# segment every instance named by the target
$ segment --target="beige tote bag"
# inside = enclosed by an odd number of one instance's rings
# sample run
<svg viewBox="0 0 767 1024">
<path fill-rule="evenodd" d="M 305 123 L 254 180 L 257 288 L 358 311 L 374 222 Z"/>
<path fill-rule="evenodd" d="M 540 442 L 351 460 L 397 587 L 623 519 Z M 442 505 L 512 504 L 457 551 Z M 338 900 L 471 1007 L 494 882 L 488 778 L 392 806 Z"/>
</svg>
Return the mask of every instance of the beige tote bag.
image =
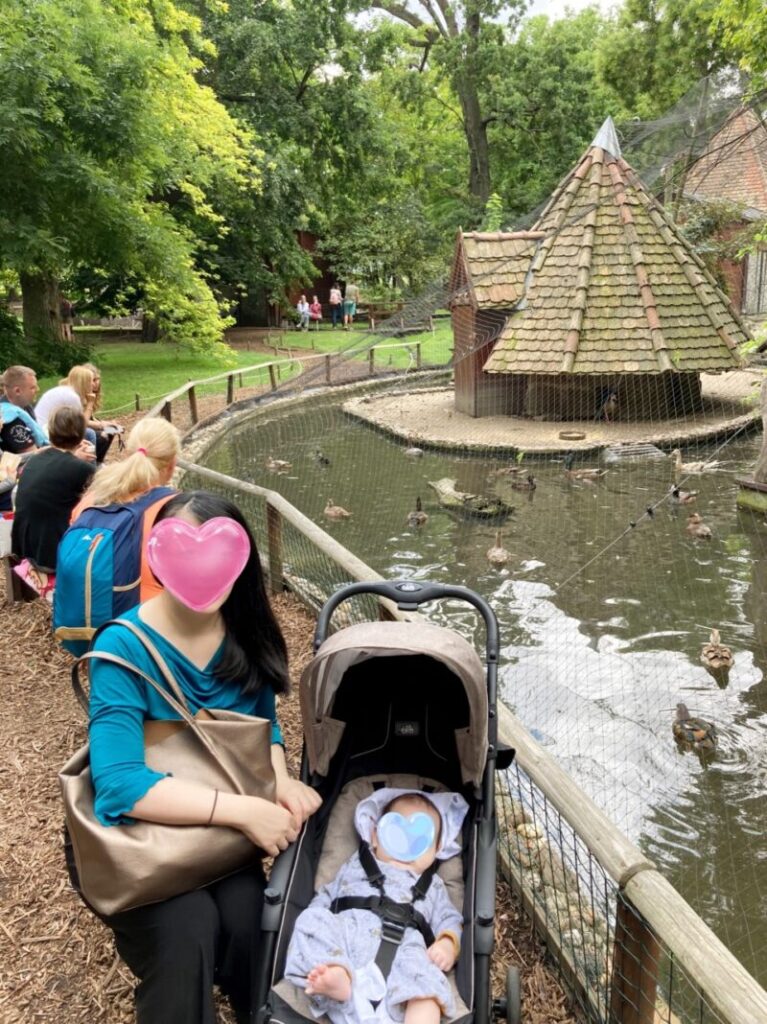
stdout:
<svg viewBox="0 0 767 1024">
<path fill-rule="evenodd" d="M 98 913 L 109 915 L 192 891 L 253 863 L 263 854 L 241 831 L 223 826 L 178 826 L 139 821 L 129 825 L 103 826 L 94 815 L 94 794 L 89 765 L 89 749 L 87 744 L 74 754 L 59 774 L 68 829 L 83 897 Z M 145 723 L 145 757 L 147 767 L 226 792 L 257 796 L 274 802 L 276 782 L 271 760 L 271 721 L 222 709 L 208 709 L 196 717 L 192 716 L 180 687 L 151 639 L 129 621 L 113 620 L 136 634 L 157 665 L 170 691 L 122 658 L 105 652 L 91 652 L 79 660 L 96 657 L 123 666 L 149 683 L 183 719 Z M 77 678 L 78 661 L 73 668 L 73 685 L 79 698 L 84 694 Z"/>
</svg>

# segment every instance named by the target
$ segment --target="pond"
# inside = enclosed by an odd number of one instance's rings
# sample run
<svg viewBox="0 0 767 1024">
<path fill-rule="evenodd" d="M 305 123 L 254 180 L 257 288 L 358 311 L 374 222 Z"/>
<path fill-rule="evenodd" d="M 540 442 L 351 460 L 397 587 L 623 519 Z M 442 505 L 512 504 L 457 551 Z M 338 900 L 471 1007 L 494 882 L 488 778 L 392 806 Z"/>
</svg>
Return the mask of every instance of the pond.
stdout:
<svg viewBox="0 0 767 1024">
<path fill-rule="evenodd" d="M 688 510 L 662 502 L 651 517 L 642 514 L 667 494 L 672 477 L 670 460 L 625 460 L 593 486 L 568 480 L 559 461 L 526 461 L 538 484 L 532 495 L 516 492 L 492 472 L 504 463 L 495 458 L 426 452 L 422 458 L 407 458 L 403 445 L 345 416 L 334 400 L 319 398 L 310 406 L 268 414 L 231 428 L 204 459 L 206 466 L 277 490 L 383 576 L 427 579 L 469 586 L 488 598 L 499 616 L 502 640 L 501 695 L 536 737 L 633 841 L 637 842 L 748 969 L 767 985 L 767 610 L 767 521 L 736 509 L 736 475 L 751 470 L 762 442 L 760 435 L 733 440 L 720 453 L 723 470 L 689 479 L 699 494 L 695 507 L 714 532 L 711 541 L 694 541 L 685 530 Z M 505 569 L 492 569 L 485 556 L 495 539 L 495 524 L 461 520 L 440 507 L 428 481 L 453 477 L 462 491 L 499 493 L 516 507 L 503 527 L 502 542 L 512 555 Z M 717 723 L 720 749 L 708 763 L 677 750 L 671 729 L 676 702 L 685 701 L 692 712 Z M 714 626 L 736 655 L 726 686 L 717 682 L 700 663 L 700 648 Z M 472 635 L 476 624 L 467 605 L 431 609 L 430 616 Z M 420 495 L 429 519 L 421 529 L 407 526 L 406 517 Z M 328 498 L 354 513 L 348 521 L 329 521 L 322 516 Z M 268 456 L 292 462 L 290 471 L 278 475 L 264 468 Z M 331 464 L 323 466 L 313 455 L 319 449 Z M 699 459 L 714 449 L 696 451 Z"/>
</svg>

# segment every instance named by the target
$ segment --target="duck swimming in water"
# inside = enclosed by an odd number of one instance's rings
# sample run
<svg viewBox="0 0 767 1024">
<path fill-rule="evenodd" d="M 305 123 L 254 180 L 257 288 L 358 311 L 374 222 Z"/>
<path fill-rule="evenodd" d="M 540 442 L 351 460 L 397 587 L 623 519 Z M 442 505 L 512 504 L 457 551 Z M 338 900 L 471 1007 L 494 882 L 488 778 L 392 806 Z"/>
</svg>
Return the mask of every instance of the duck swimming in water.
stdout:
<svg viewBox="0 0 767 1024">
<path fill-rule="evenodd" d="M 687 533 L 696 539 L 711 539 L 713 535 L 711 528 L 704 523 L 702 517 L 697 513 L 691 513 L 688 517 L 686 528 Z"/>
<path fill-rule="evenodd" d="M 329 518 L 336 519 L 343 519 L 351 517 L 352 513 L 348 511 L 344 508 L 333 503 L 333 498 L 328 498 L 324 511 L 324 515 Z"/>
<path fill-rule="evenodd" d="M 416 498 L 416 509 L 408 513 L 407 518 L 407 522 L 410 526 L 419 527 L 425 524 L 428 519 L 428 514 L 422 510 L 422 504 L 420 496 Z"/>
<path fill-rule="evenodd" d="M 501 545 L 501 531 L 496 531 L 495 545 L 488 549 L 486 553 L 487 560 L 494 566 L 499 568 L 505 566 L 511 558 L 510 552 Z"/>
<path fill-rule="evenodd" d="M 715 673 L 729 670 L 734 665 L 734 659 L 731 648 L 721 642 L 719 630 L 712 627 L 709 642 L 704 644 L 701 651 L 701 661 L 707 669 Z"/>
<path fill-rule="evenodd" d="M 676 707 L 676 717 L 672 727 L 673 736 L 679 746 L 684 749 L 707 753 L 713 752 L 717 745 L 717 736 L 715 726 L 711 722 L 691 716 L 686 704 L 679 702 Z"/>
</svg>

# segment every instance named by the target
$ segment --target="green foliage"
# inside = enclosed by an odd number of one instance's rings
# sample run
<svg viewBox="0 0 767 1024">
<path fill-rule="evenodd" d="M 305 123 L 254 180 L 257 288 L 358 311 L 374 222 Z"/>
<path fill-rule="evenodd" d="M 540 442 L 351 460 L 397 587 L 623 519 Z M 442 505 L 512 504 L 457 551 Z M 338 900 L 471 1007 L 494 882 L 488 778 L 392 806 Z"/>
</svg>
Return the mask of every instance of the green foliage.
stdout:
<svg viewBox="0 0 767 1024">
<path fill-rule="evenodd" d="M 91 345 L 79 339 L 75 342 L 64 345 L 52 342 L 48 339 L 40 338 L 29 340 L 25 338 L 18 318 L 0 305 L 0 367 L 4 368 L 16 364 L 31 366 L 41 376 L 48 374 L 60 377 L 66 374 L 72 366 L 90 360 L 92 356 Z"/>
<path fill-rule="evenodd" d="M 614 30 L 603 37 L 598 47 L 598 58 L 601 77 L 618 94 L 631 114 L 646 119 L 653 118 L 675 103 L 700 79 L 727 66 L 733 60 L 733 51 L 715 18 L 719 0 L 625 0 L 619 11 Z M 740 0 L 731 0 L 733 7 L 742 7 Z M 756 6 L 761 0 L 750 0 Z"/>
<path fill-rule="evenodd" d="M 6 0 L 0 26 L 0 189 L 5 198 L 0 213 L 0 247 L 6 267 L 58 277 L 83 265 L 136 283 L 143 291 L 148 309 L 166 322 L 174 337 L 184 342 L 193 335 L 204 342 L 220 337 L 221 327 L 210 277 L 200 268 L 198 223 L 205 222 L 212 236 L 223 227 L 211 199 L 224 182 L 244 190 L 257 185 L 257 174 L 243 156 L 248 141 L 208 87 L 200 84 L 203 58 L 211 55 L 200 34 L 200 20 L 169 2 L 150 7 L 138 0 Z"/>
<path fill-rule="evenodd" d="M 517 215 L 526 213 L 544 201 L 589 144 L 607 115 L 619 120 L 623 112 L 621 100 L 611 88 L 600 81 L 597 64 L 597 49 L 612 30 L 611 24 L 595 9 L 587 9 L 577 14 L 550 23 L 544 16 L 527 20 L 516 38 L 507 48 L 502 70 L 493 82 L 496 97 L 491 139 L 496 170 L 495 182 L 508 210 Z"/>
<path fill-rule="evenodd" d="M 503 202 L 498 193 L 493 192 L 488 199 L 485 209 L 484 218 L 480 230 L 487 232 L 499 231 L 502 227 L 504 211 L 503 210 Z"/>
<path fill-rule="evenodd" d="M 767 19 L 763 0 L 719 0 L 714 6 L 714 15 L 711 28 L 712 34 L 721 33 L 724 44 L 731 48 L 738 56 L 742 67 L 757 79 L 755 86 L 763 88 L 767 82 Z"/>
</svg>

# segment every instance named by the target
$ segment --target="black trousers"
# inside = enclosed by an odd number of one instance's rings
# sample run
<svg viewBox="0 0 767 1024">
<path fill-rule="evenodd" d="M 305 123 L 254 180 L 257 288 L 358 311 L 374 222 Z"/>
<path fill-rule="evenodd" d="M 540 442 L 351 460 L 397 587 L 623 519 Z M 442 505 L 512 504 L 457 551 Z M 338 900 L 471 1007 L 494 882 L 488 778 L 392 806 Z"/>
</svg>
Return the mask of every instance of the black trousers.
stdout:
<svg viewBox="0 0 767 1024">
<path fill-rule="evenodd" d="M 261 914 L 265 882 L 262 867 L 258 864 L 202 889 L 155 904 L 102 918 L 114 932 L 117 951 L 139 980 L 135 993 L 137 1024 L 216 1024 L 212 985 L 218 982 L 239 1018 L 247 1021 L 249 1013 L 255 1009 L 254 994 Z"/>
</svg>

